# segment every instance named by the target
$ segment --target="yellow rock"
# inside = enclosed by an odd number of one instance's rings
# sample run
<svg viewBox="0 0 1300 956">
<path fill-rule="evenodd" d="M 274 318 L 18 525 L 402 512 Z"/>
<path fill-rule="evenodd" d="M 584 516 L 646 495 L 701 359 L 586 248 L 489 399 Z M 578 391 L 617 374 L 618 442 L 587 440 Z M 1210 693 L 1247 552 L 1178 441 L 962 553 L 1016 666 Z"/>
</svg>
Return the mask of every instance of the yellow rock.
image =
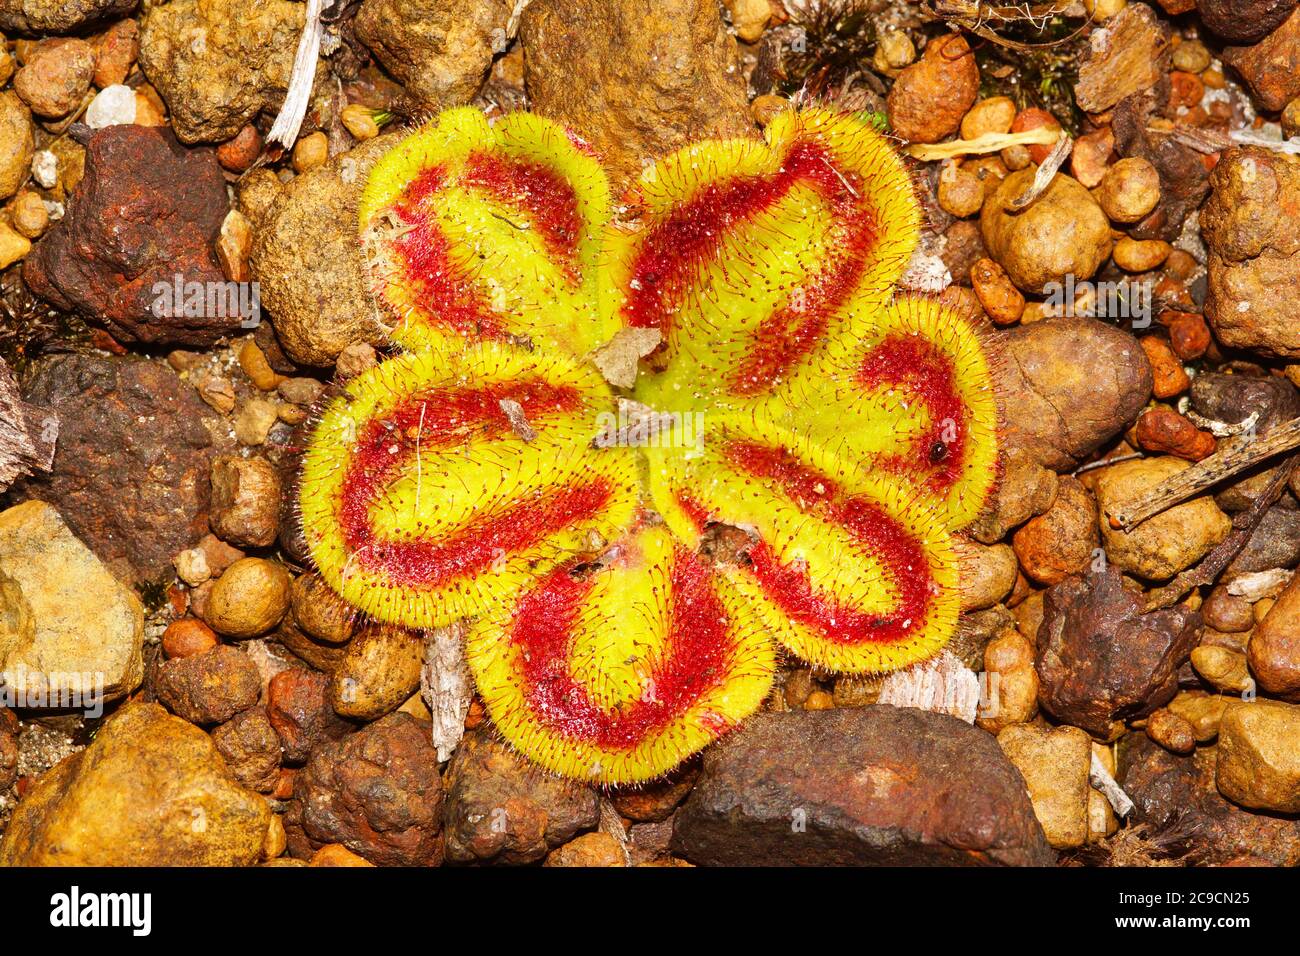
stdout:
<svg viewBox="0 0 1300 956">
<path fill-rule="evenodd" d="M 1059 849 L 1082 846 L 1089 835 L 1089 771 L 1091 763 L 1092 743 L 1088 735 L 1078 728 L 1066 726 L 1054 729 L 1019 723 L 1002 730 L 997 737 L 999 745 L 1024 777 L 1033 807 L 1049 843 Z"/>
<path fill-rule="evenodd" d="M 172 716 L 157 704 L 132 703 L 123 707 L 103 725 L 90 745 L 47 772 L 16 808 L 0 845 L 0 866 L 211 866 L 252 865 L 259 860 L 268 835 L 271 811 L 265 798 L 234 783 L 209 736 L 194 725 Z"/>
</svg>

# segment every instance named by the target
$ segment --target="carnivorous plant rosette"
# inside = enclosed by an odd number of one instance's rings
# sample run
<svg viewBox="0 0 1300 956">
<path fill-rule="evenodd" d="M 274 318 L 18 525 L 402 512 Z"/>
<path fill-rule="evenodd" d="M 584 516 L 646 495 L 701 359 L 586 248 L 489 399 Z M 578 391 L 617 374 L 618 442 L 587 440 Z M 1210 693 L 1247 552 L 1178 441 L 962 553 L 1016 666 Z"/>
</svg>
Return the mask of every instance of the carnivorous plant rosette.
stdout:
<svg viewBox="0 0 1300 956">
<path fill-rule="evenodd" d="M 444 112 L 397 144 L 374 166 L 359 206 L 360 237 L 400 353 L 350 381 L 322 411 L 305 455 L 300 494 L 305 538 L 325 580 L 357 609 L 381 621 L 426 629 L 466 621 L 466 658 L 495 727 L 526 756 L 562 775 L 614 785 L 662 775 L 755 712 L 770 689 L 779 647 L 818 667 L 855 674 L 893 670 L 934 655 L 954 632 L 960 598 L 952 535 L 979 512 L 996 478 L 997 434 L 989 366 L 974 325 L 930 298 L 892 293 L 917 241 L 921 221 L 906 168 L 889 143 L 861 118 L 820 109 L 784 112 L 767 127 L 765 141 L 708 141 L 689 146 L 650 165 L 617 205 L 601 166 L 580 141 L 549 120 L 518 112 L 491 124 L 475 109 Z"/>
</svg>

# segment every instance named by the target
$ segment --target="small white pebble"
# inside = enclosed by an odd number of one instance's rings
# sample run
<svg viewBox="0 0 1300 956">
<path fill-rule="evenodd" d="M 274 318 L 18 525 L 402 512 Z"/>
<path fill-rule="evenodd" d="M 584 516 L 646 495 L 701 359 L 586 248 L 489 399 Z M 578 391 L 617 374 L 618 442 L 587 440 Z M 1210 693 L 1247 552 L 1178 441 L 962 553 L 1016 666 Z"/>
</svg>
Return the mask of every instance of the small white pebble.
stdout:
<svg viewBox="0 0 1300 956">
<path fill-rule="evenodd" d="M 32 160 L 32 173 L 39 185 L 47 189 L 53 188 L 58 183 L 58 165 L 57 158 L 50 150 L 42 150 L 35 153 Z"/>
<path fill-rule="evenodd" d="M 50 220 L 55 221 L 61 220 L 65 213 L 65 208 L 63 203 L 51 200 L 43 200 L 44 205 Z"/>
<path fill-rule="evenodd" d="M 136 100 L 134 91 L 125 85 L 117 84 L 106 87 L 97 94 L 87 109 L 84 120 L 91 129 L 99 129 L 116 125 L 129 125 L 134 123 L 136 118 Z"/>
</svg>

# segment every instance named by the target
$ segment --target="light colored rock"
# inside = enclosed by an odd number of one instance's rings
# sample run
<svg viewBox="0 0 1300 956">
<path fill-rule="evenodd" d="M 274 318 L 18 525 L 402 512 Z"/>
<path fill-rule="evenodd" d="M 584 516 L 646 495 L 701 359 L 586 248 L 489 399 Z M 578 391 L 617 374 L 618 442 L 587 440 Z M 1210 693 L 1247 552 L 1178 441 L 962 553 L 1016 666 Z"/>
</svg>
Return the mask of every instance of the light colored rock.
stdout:
<svg viewBox="0 0 1300 956">
<path fill-rule="evenodd" d="M 29 706 L 69 706 L 93 708 L 97 702 L 116 700 L 134 690 L 142 681 L 143 610 L 137 596 L 113 577 L 94 554 L 73 535 L 52 505 L 30 500 L 0 513 L 0 569 L 15 585 L 0 593 L 0 617 L 14 619 L 30 615 L 30 635 L 20 629 L 16 639 L 0 645 L 0 676 L 10 692 L 23 694 Z M 26 610 L 17 612 L 16 586 Z"/>
<path fill-rule="evenodd" d="M 1084 844 L 1088 836 L 1089 772 L 1092 754 L 1091 738 L 1083 731 L 1070 725 L 1054 729 L 1019 723 L 1003 730 L 997 736 L 999 745 L 1024 777 L 1034 809 L 1049 843 L 1059 849 L 1077 847 Z"/>
<path fill-rule="evenodd" d="M 1219 789 L 1226 797 L 1247 808 L 1284 813 L 1300 813 L 1300 707 L 1258 699 L 1250 702 L 1236 701 L 1227 706 L 1220 721 L 1216 779 Z"/>
<path fill-rule="evenodd" d="M 102 726 L 89 747 L 45 773 L 15 810 L 0 846 L 0 866 L 249 866 L 259 859 L 272 814 L 265 798 L 234 783 L 210 737 L 197 727 L 170 715 L 157 704 L 128 703 Z"/>
</svg>

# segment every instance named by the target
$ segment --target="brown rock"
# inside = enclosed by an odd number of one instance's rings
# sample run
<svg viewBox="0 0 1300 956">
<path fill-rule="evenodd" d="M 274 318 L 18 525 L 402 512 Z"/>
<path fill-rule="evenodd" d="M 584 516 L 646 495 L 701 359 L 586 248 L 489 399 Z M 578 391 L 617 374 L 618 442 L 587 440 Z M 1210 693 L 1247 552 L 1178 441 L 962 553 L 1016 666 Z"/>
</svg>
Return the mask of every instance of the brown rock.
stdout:
<svg viewBox="0 0 1300 956">
<path fill-rule="evenodd" d="M 1171 701 L 1178 689 L 1177 670 L 1195 647 L 1201 622 L 1198 614 L 1181 605 L 1143 615 L 1141 597 L 1124 588 L 1121 575 L 1110 566 L 1104 571 L 1068 578 L 1045 593 L 1043 621 L 1039 629 L 1036 665 L 1040 681 L 1039 703 L 1047 712 L 1104 740 L 1114 739 L 1123 729 L 1122 720 L 1143 716 Z"/>
<path fill-rule="evenodd" d="M 1284 505 L 1276 505 L 1267 510 L 1256 527 L 1245 547 L 1230 564 L 1224 578 L 1229 579 L 1238 575 L 1278 568 L 1291 568 L 1300 562 L 1300 512 Z"/>
<path fill-rule="evenodd" d="M 1108 127 L 1081 136 L 1076 139 L 1072 150 L 1070 171 L 1074 178 L 1087 188 L 1092 189 L 1101 182 L 1114 148 L 1114 136 L 1112 131 Z"/>
<path fill-rule="evenodd" d="M 1032 643 L 1013 628 L 1006 630 L 988 642 L 984 651 L 985 697 L 977 721 L 978 726 L 995 734 L 1009 726 L 1029 722 L 1037 712 L 1039 683 L 1035 667 L 1035 651 Z"/>
<path fill-rule="evenodd" d="M 1290 100 L 1300 94 L 1300 10 L 1296 10 L 1274 30 L 1253 46 L 1225 48 L 1222 54 L 1223 62 L 1237 70 L 1245 80 L 1261 107 L 1269 112 L 1283 109 Z"/>
<path fill-rule="evenodd" d="M 318 867 L 373 867 L 373 864 L 340 844 L 327 844 L 316 851 L 311 857 L 309 866 Z"/>
<path fill-rule="evenodd" d="M 622 867 L 628 865 L 624 851 L 620 843 L 611 834 L 601 831 L 579 835 L 573 840 L 551 852 L 547 857 L 543 865 L 547 867 Z"/>
<path fill-rule="evenodd" d="M 1014 285 L 1001 266 L 989 259 L 983 257 L 973 265 L 970 272 L 971 283 L 985 311 L 996 325 L 1008 325 L 1018 321 L 1025 307 L 1025 297 Z"/>
<path fill-rule="evenodd" d="M 425 109 L 438 110 L 468 103 L 482 86 L 494 54 L 504 50 L 506 25 L 513 8 L 503 0 L 458 0 L 440 3 L 433 0 L 364 0 L 353 22 L 358 38 L 372 50 L 382 65 Z"/>
<path fill-rule="evenodd" d="M 299 667 L 291 667 L 271 677 L 267 692 L 267 715 L 282 744 L 284 762 L 296 764 L 306 761 L 311 751 L 327 741 L 338 740 L 351 731 L 352 725 L 337 717 L 328 701 L 328 679 L 326 675 Z"/>
<path fill-rule="evenodd" d="M 41 43 L 14 77 L 14 90 L 28 105 L 36 115 L 52 119 L 64 117 L 78 107 L 89 90 L 95 67 L 94 51 L 88 43 L 79 38 L 49 40 Z"/>
<path fill-rule="evenodd" d="M 1200 358 L 1205 354 L 1211 343 L 1211 338 L 1208 327 L 1203 317 L 1197 313 L 1178 312 L 1172 315 L 1167 326 L 1169 333 L 1171 346 L 1178 357 L 1186 361 L 1192 361 Z"/>
<path fill-rule="evenodd" d="M 135 0 L 0 0 L 0 29 L 27 34 L 64 34 L 107 17 L 125 15 L 136 6 Z"/>
<path fill-rule="evenodd" d="M 691 762 L 662 779 L 637 787 L 618 790 L 611 797 L 614 808 L 623 816 L 631 820 L 641 822 L 659 822 L 667 819 L 695 785 L 699 772 L 699 762 Z"/>
<path fill-rule="evenodd" d="M 1294 320 L 1294 302 L 1290 292 L 1300 281 L 1300 237 L 1293 225 L 1300 213 L 1300 164 L 1278 153 L 1254 146 L 1224 151 L 1211 177 L 1213 191 L 1201 215 L 1202 232 L 1209 249 L 1209 285 L 1204 311 L 1218 339 L 1227 346 L 1257 350 L 1274 357 L 1300 358 L 1300 330 Z M 1296 24 L 1296 49 L 1300 52 L 1300 11 L 1290 21 Z M 1291 73 L 1300 77 L 1300 64 Z"/>
<path fill-rule="evenodd" d="M 1070 469 L 1118 433 L 1140 413 L 1151 392 L 1151 369 L 1144 352 L 1130 334 L 1090 318 L 1048 319 L 999 334 L 992 347 L 1004 357 L 997 367 L 997 387 L 1006 426 L 1007 446 L 1024 448 L 1041 466 L 1056 470 Z"/>
<path fill-rule="evenodd" d="M 218 636 L 207 624 L 196 618 L 184 618 L 170 623 L 163 634 L 161 642 L 164 653 L 168 659 L 193 656 L 212 649 L 220 643 Z"/>
<path fill-rule="evenodd" d="M 254 637 L 270 632 L 283 617 L 289 605 L 290 578 L 280 562 L 258 558 L 243 558 L 231 565 L 218 579 L 212 590 L 204 615 L 206 622 L 221 634 L 236 638 Z"/>
<path fill-rule="evenodd" d="M 1122 750 L 1117 780 L 1136 804 L 1135 822 L 1146 825 L 1151 837 L 1191 862 L 1212 865 L 1224 863 L 1245 854 L 1255 855 L 1263 862 L 1278 866 L 1293 866 L 1300 862 L 1300 821 L 1244 811 L 1223 798 L 1215 787 L 1215 748 L 1200 748 L 1193 756 L 1181 757 L 1170 753 L 1140 734 L 1129 735 Z"/>
<path fill-rule="evenodd" d="M 1235 803 L 1251 809 L 1292 814 L 1300 813 L 1300 707 L 1266 700 L 1238 701 L 1227 705 L 1220 723 L 1216 780 L 1220 792 Z"/>
<path fill-rule="evenodd" d="M 292 180 L 260 217 L 250 216 L 257 226 L 251 261 L 252 272 L 260 284 L 262 304 L 271 315 L 276 335 L 290 359 L 303 365 L 331 366 L 347 346 L 362 340 L 382 342 L 385 334 L 376 320 L 355 226 L 355 207 L 373 162 L 396 143 L 398 136 L 386 135 L 371 140 L 317 168 Z"/>
<path fill-rule="evenodd" d="M 206 529 L 209 496 L 208 477 L 212 438 L 206 425 L 212 418 L 196 395 L 166 365 L 141 359 L 65 353 L 44 359 L 33 365 L 23 397 L 36 406 L 58 409 L 60 428 L 53 469 L 47 476 L 29 479 L 17 487 L 23 496 L 45 500 L 55 506 L 78 537 L 87 543 L 118 575 L 133 582 L 172 578 L 172 555 L 197 544 Z"/>
<path fill-rule="evenodd" d="M 1172 753 L 1185 754 L 1193 752 L 1197 742 L 1197 736 L 1193 725 L 1184 717 L 1167 708 L 1160 708 L 1153 712 L 1147 720 L 1145 729 L 1148 737 Z"/>
<path fill-rule="evenodd" d="M 1139 445 L 1145 450 L 1158 454 L 1168 454 L 1190 461 L 1198 461 L 1214 453 L 1217 444 L 1212 433 L 1200 429 L 1184 416 L 1168 408 L 1152 408 L 1139 418 L 1136 429 L 1136 435 Z"/>
<path fill-rule="evenodd" d="M 110 717 L 87 747 L 43 775 L 14 812 L 0 846 L 0 864 L 12 866 L 248 866 L 259 860 L 271 815 L 266 799 L 234 783 L 208 734 L 153 704 L 129 703 Z"/>
<path fill-rule="evenodd" d="M 32 159 L 34 152 L 34 139 L 31 115 L 26 105 L 11 91 L 0 92 L 0 198 L 6 199 L 14 194 L 30 176 Z"/>
<path fill-rule="evenodd" d="M 276 468 L 260 456 L 246 458 L 223 454 L 213 461 L 211 478 L 212 500 L 209 520 L 213 531 L 225 541 L 241 547 L 260 547 L 274 544 L 277 535 L 281 490 L 279 474 Z"/>
<path fill-rule="evenodd" d="M 1059 478 L 1055 500 L 1044 513 L 1032 519 L 1014 534 L 1012 545 L 1017 558 L 1026 575 L 1041 584 L 1056 584 L 1070 574 L 1083 571 L 1092 560 L 1099 542 L 1096 504 L 1089 493 L 1077 479 L 1068 476 Z"/>
<path fill-rule="evenodd" d="M 248 655 L 229 645 L 219 645 L 200 654 L 168 660 L 159 667 L 155 680 L 155 691 L 160 701 L 179 716 L 195 724 L 221 723 L 257 703 L 261 690 L 261 678 L 256 666 Z"/>
<path fill-rule="evenodd" d="M 577 833 L 596 827 L 599 817 L 599 797 L 594 789 L 547 774 L 515 754 L 508 746 L 495 740 L 484 728 L 468 732 L 455 752 L 447 772 L 445 821 L 447 859 L 452 862 L 489 862 L 520 864 L 541 860 L 549 851 L 568 842 Z"/>
<path fill-rule="evenodd" d="M 985 510 L 968 529 L 974 538 L 984 544 L 993 544 L 1002 540 L 1009 530 L 1046 511 L 1057 495 L 1058 481 L 1056 473 L 1041 466 L 1022 447 L 1012 446 L 1005 450 L 1000 462 L 1002 475 Z"/>
<path fill-rule="evenodd" d="M 1132 3 L 1108 22 L 1103 30 L 1094 34 L 1087 58 L 1081 64 L 1074 92 L 1077 105 L 1086 112 L 1097 113 L 1110 109 L 1126 97 L 1144 92 L 1154 86 L 1169 69 L 1169 31 L 1158 19 L 1150 7 L 1142 3 Z"/>
<path fill-rule="evenodd" d="M 1117 151 L 1122 157 L 1139 157 L 1151 163 L 1160 176 L 1160 202 L 1149 215 L 1129 228 L 1129 235 L 1136 239 L 1162 239 L 1172 242 L 1178 238 L 1191 211 L 1199 207 L 1209 188 L 1209 177 L 1203 154 L 1154 127 L 1153 122 L 1166 105 L 1168 89 L 1162 84 L 1146 94 L 1121 100 L 1113 110 L 1111 124 Z"/>
<path fill-rule="evenodd" d="M 253 707 L 240 713 L 212 731 L 212 739 L 235 780 L 249 789 L 268 794 L 274 791 L 280 775 L 281 743 L 263 708 Z"/>
<path fill-rule="evenodd" d="M 1214 644 L 1202 644 L 1191 653 L 1191 662 L 1196 672 L 1208 683 L 1219 691 L 1240 693 L 1253 689 L 1253 682 L 1248 671 L 1246 655 L 1238 650 Z"/>
<path fill-rule="evenodd" d="M 239 132 L 216 148 L 216 156 L 219 163 L 225 169 L 238 173 L 243 172 L 253 165 L 262 152 L 263 143 L 261 135 L 255 126 L 250 123 L 242 127 Z"/>
<path fill-rule="evenodd" d="M 1294 698 L 1300 695 L 1300 576 L 1296 576 L 1285 588 L 1251 634 L 1248 646 L 1249 666 L 1260 686 L 1267 693 Z"/>
<path fill-rule="evenodd" d="M 895 135 L 913 142 L 933 143 L 958 130 L 963 118 L 978 97 L 980 77 L 974 54 L 961 33 L 950 33 L 930 40 L 920 60 L 902 71 L 887 97 L 887 110 L 890 126 Z"/>
<path fill-rule="evenodd" d="M 1082 846 L 1088 836 L 1088 797 L 1092 744 L 1087 734 L 1075 727 L 1050 728 L 1022 724 L 1005 728 L 997 736 L 998 745 L 1024 777 L 1035 814 L 1041 824 L 1048 843 L 1059 850 Z"/>
<path fill-rule="evenodd" d="M 1152 394 L 1157 398 L 1170 398 L 1187 389 L 1190 384 L 1190 379 L 1183 368 L 1181 363 L 1166 341 L 1156 336 L 1145 336 L 1138 341 L 1146 354 L 1152 370 L 1153 380 Z"/>
<path fill-rule="evenodd" d="M 865 708 L 759 714 L 720 745 L 706 752 L 700 781 L 675 818 L 673 849 L 692 862 L 710 865 L 1017 864 L 1044 865 L 1053 861 L 1021 778 L 990 735 L 953 717 L 886 705 Z"/>
<path fill-rule="evenodd" d="M 1051 292 L 1054 283 L 1063 283 L 1067 275 L 1073 275 L 1077 281 L 1091 278 L 1111 252 L 1111 240 L 1109 223 L 1093 196 L 1077 180 L 1058 172 L 1044 192 L 1027 208 L 1018 212 L 1008 211 L 1008 204 L 1022 195 L 1032 183 L 1036 169 L 1026 168 L 1008 175 L 985 203 L 981 215 L 981 232 L 990 256 L 1002 266 L 1015 284 L 1025 292 Z"/>
<path fill-rule="evenodd" d="M 1111 562 L 1123 570 L 1151 580 L 1165 580 L 1197 562 L 1231 532 L 1232 521 L 1209 496 L 1199 496 L 1162 512 L 1127 532 L 1112 527 L 1107 516 L 1114 513 L 1130 500 L 1190 466 L 1187 462 L 1170 457 L 1126 461 L 1101 470 L 1096 479 L 1096 491 L 1100 512 L 1099 523 L 1106 552 Z"/>
<path fill-rule="evenodd" d="M 663 0 L 652 5 L 625 0 L 540 0 L 529 5 L 522 18 L 520 34 L 525 52 L 525 78 L 532 109 L 579 132 L 604 159 L 616 184 L 639 176 L 643 162 L 700 138 L 754 136 L 735 44 L 723 26 L 717 4 L 709 0 Z"/>
<path fill-rule="evenodd" d="M 1282 423 L 1300 415 L 1300 394 L 1284 377 L 1203 372 L 1197 375 L 1190 391 L 1192 406 L 1197 413 L 1210 419 L 1232 425 L 1245 423 L 1251 416 L 1255 417 L 1254 432 L 1257 437 L 1266 436 Z M 1233 512 L 1247 509 L 1275 474 L 1275 469 L 1256 467 L 1220 485 L 1215 498 L 1222 508 Z"/>
<path fill-rule="evenodd" d="M 138 23 L 133 19 L 123 19 L 114 24 L 98 37 L 95 44 L 94 84 L 101 89 L 113 85 L 124 84 L 138 56 Z"/>
<path fill-rule="evenodd" d="M 1255 626 L 1254 618 L 1251 604 L 1243 598 L 1232 594 L 1223 584 L 1214 586 L 1200 608 L 1206 626 L 1221 632 L 1235 633 L 1249 631 Z"/>
<path fill-rule="evenodd" d="M 345 647 L 319 640 L 302 630 L 292 616 L 286 616 L 281 622 L 274 636 L 279 642 L 296 656 L 317 670 L 332 673 L 343 656 Z"/>
<path fill-rule="evenodd" d="M 278 109 L 285 96 L 305 15 L 304 5 L 283 0 L 269 0 L 250 8 L 236 0 L 174 0 L 165 4 L 151 5 L 141 18 L 140 67 L 168 105 L 176 134 L 184 143 L 227 141 L 263 109 Z M 318 78 L 329 71 L 317 69 Z"/>
<path fill-rule="evenodd" d="M 435 866 L 442 862 L 443 843 L 440 831 L 443 790 L 428 724 L 401 713 L 388 716 L 335 743 L 323 744 L 315 750 L 296 781 L 294 797 L 285 820 L 290 849 L 294 856 L 304 857 L 325 844 L 338 843 L 376 865 Z"/>
<path fill-rule="evenodd" d="M 1197 690 L 1180 692 L 1169 704 L 1167 709 L 1173 714 L 1185 720 L 1191 729 L 1197 743 L 1206 743 L 1212 741 L 1217 737 L 1222 715 L 1230 698 Z"/>
<path fill-rule="evenodd" d="M 191 283 L 220 283 L 207 288 L 226 288 L 212 245 L 228 209 L 224 179 L 211 150 L 184 150 L 167 129 L 120 124 L 93 132 L 87 148 L 85 173 L 66 216 L 52 227 L 24 263 L 24 278 L 35 293 L 63 309 L 75 310 L 104 325 L 113 336 L 124 341 L 165 342 L 208 346 L 245 322 L 238 302 L 222 301 L 200 306 L 183 291 Z M 176 289 L 176 275 L 183 277 L 180 294 Z"/>
<path fill-rule="evenodd" d="M 1015 102 L 1008 96 L 996 96 L 979 100 L 967 113 L 961 121 L 960 134 L 962 139 L 973 139 L 988 133 L 1005 133 L 1009 131 L 1017 113 Z"/>
<path fill-rule="evenodd" d="M 373 720 L 396 709 L 419 689 L 425 642 L 420 633 L 394 625 L 372 624 L 365 627 L 347 645 L 333 672 L 330 687 L 330 702 L 336 712 L 342 716 L 365 721 Z"/>
<path fill-rule="evenodd" d="M 1196 7 L 1204 24 L 1215 33 L 1227 40 L 1237 43 L 1249 44 L 1258 42 L 1283 23 L 1296 7 L 1296 0 L 1196 0 Z"/>
<path fill-rule="evenodd" d="M 335 593 L 318 574 L 309 571 L 294 579 L 291 591 L 291 604 L 294 618 L 301 629 L 314 638 L 332 644 L 344 644 L 353 637 L 357 626 L 357 611 Z"/>
<path fill-rule="evenodd" d="M 959 557 L 961 590 L 961 611 L 982 610 L 993 606 L 1003 599 L 1014 586 L 1016 574 L 1016 560 L 1011 548 L 1004 544 L 986 546 L 958 539 L 954 543 Z"/>
</svg>

